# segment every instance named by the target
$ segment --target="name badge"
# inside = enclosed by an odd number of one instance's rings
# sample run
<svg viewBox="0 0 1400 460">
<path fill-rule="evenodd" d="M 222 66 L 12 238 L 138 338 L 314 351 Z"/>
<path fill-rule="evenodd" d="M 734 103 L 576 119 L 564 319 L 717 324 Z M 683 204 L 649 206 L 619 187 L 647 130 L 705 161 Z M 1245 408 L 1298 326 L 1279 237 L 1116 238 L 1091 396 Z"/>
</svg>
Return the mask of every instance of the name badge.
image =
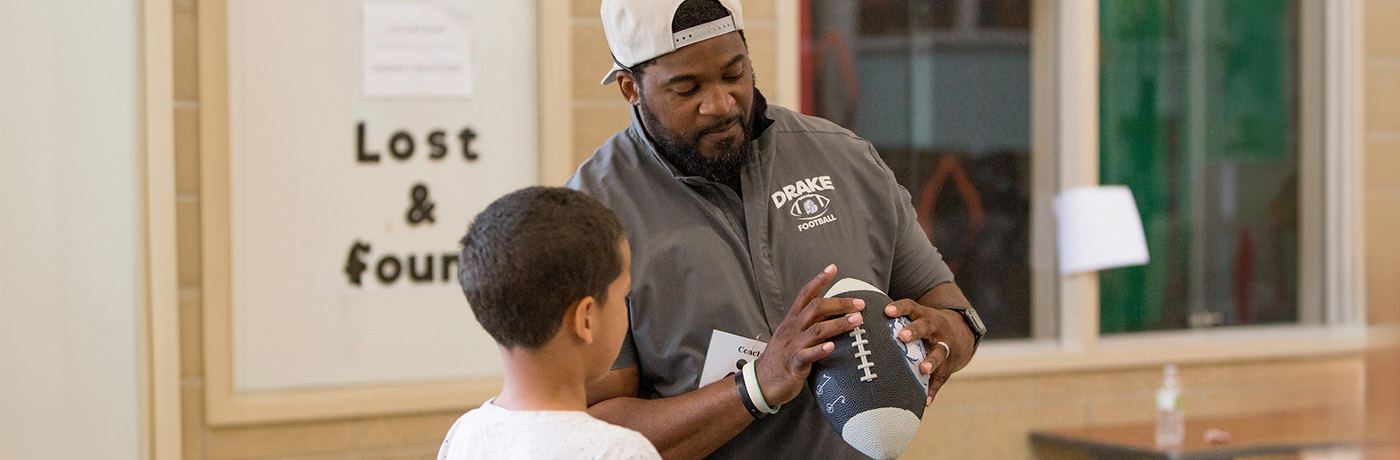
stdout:
<svg viewBox="0 0 1400 460">
<path fill-rule="evenodd" d="M 766 347 L 766 343 L 753 338 L 748 338 L 718 330 L 713 330 L 708 349 L 704 360 L 700 382 L 701 387 L 717 381 L 732 373 L 739 372 L 744 365 L 758 357 Z"/>
</svg>

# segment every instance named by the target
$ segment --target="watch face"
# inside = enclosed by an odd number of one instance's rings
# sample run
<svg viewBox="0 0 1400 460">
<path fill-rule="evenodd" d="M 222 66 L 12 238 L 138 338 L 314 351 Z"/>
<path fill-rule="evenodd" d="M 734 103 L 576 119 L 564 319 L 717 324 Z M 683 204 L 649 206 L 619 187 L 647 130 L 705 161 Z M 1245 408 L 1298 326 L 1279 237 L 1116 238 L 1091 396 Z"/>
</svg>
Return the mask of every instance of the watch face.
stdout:
<svg viewBox="0 0 1400 460">
<path fill-rule="evenodd" d="M 986 329 L 980 317 L 975 310 L 969 308 L 963 311 L 965 316 L 971 322 L 979 338 L 986 333 Z"/>
</svg>

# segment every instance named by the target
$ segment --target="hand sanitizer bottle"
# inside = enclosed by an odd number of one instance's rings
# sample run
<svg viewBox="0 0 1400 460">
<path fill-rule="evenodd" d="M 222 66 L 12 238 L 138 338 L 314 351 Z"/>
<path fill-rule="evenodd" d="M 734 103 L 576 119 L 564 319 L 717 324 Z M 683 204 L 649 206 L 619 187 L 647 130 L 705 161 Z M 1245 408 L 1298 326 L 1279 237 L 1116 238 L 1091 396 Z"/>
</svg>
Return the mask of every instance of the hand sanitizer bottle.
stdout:
<svg viewBox="0 0 1400 460">
<path fill-rule="evenodd" d="M 1177 376 L 1177 365 L 1169 364 L 1164 367 L 1164 377 L 1162 385 L 1156 392 L 1157 417 L 1155 435 L 1155 441 L 1158 448 L 1172 450 L 1181 448 L 1184 438 L 1184 415 L 1182 410 L 1181 393 L 1181 384 Z"/>
</svg>

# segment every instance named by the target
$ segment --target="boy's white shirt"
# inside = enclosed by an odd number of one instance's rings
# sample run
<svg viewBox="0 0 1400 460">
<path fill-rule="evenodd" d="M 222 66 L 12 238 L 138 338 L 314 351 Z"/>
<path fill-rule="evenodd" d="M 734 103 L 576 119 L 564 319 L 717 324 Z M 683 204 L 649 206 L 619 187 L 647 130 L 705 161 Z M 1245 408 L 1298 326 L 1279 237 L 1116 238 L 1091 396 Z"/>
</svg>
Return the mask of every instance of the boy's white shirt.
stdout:
<svg viewBox="0 0 1400 460">
<path fill-rule="evenodd" d="M 507 459 L 577 459 L 610 460 L 660 460 L 660 455 L 653 445 L 638 432 L 599 420 L 582 411 L 519 411 L 506 409 L 494 404 L 494 397 L 477 409 L 469 411 L 457 420 L 447 434 L 438 454 L 438 460 Z"/>
</svg>

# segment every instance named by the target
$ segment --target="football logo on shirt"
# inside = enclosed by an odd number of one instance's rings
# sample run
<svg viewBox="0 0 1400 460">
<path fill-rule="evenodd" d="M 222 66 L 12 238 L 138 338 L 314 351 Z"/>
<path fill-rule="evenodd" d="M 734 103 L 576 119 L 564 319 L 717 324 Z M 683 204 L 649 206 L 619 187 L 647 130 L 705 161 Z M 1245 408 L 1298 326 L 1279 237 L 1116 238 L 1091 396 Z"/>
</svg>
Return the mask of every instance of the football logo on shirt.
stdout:
<svg viewBox="0 0 1400 460">
<path fill-rule="evenodd" d="M 835 187 L 830 176 L 818 176 L 800 180 L 792 184 L 783 186 L 781 190 L 773 192 L 771 197 L 776 209 L 783 209 L 786 204 L 789 214 L 802 221 L 796 228 L 801 232 L 836 220 L 836 216 L 828 211 L 832 200 L 820 192 L 834 191 Z"/>
<path fill-rule="evenodd" d="M 831 200 L 824 196 L 816 194 L 808 194 L 798 198 L 790 208 L 790 214 L 793 216 L 803 220 L 809 220 L 818 218 L 825 214 Z"/>
</svg>

